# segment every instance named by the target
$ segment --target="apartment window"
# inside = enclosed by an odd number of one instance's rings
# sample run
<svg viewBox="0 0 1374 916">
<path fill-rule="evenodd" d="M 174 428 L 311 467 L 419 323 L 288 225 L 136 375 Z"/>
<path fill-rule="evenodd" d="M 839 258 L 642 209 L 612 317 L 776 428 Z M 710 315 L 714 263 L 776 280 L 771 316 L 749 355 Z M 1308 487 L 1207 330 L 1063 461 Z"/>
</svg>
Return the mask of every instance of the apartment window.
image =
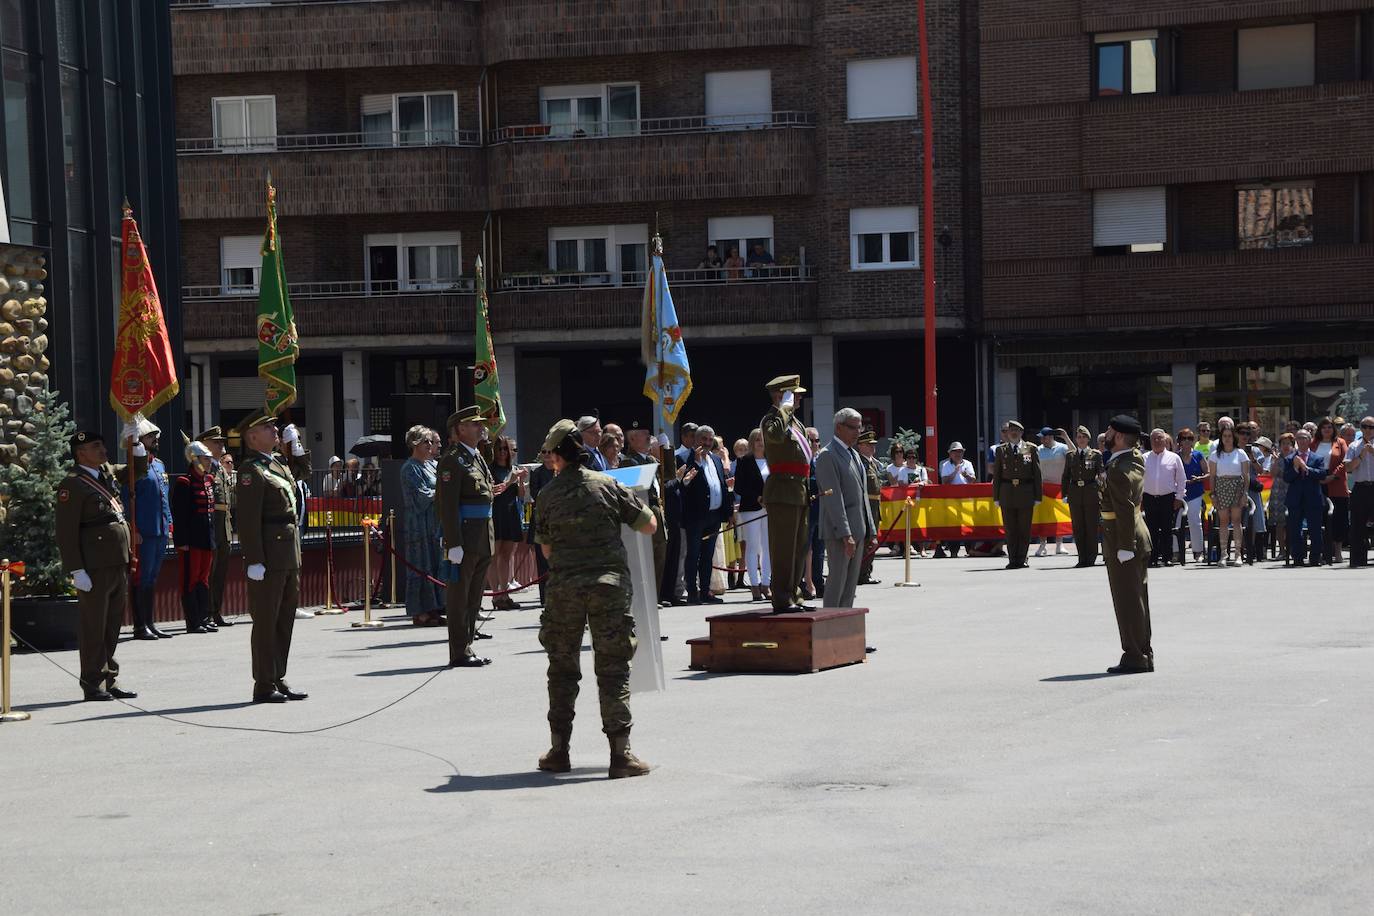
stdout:
<svg viewBox="0 0 1374 916">
<path fill-rule="evenodd" d="M 1100 190 L 1094 192 L 1093 205 L 1094 222 L 1093 229 L 1094 253 L 1100 255 L 1161 252 L 1167 239 L 1167 197 L 1165 187 L 1145 187 L 1139 188 Z"/>
<path fill-rule="evenodd" d="M 549 229 L 549 268 L 565 276 L 557 281 L 583 285 L 636 284 L 642 281 L 647 262 L 648 224 L 633 225 L 558 227 Z"/>
<path fill-rule="evenodd" d="M 919 266 L 916 247 L 917 231 L 917 207 L 886 207 L 857 209 L 850 210 L 851 270 L 877 270 L 911 268 Z"/>
<path fill-rule="evenodd" d="M 1273 249 L 1305 246 L 1313 244 L 1313 185 L 1309 182 L 1287 182 L 1264 185 L 1244 185 L 1237 188 L 1237 231 L 1238 247 L 1242 249 Z"/>
<path fill-rule="evenodd" d="M 714 126 L 746 126 L 772 123 L 771 70 L 751 70 L 707 73 L 705 77 L 706 124 Z"/>
<path fill-rule="evenodd" d="M 368 291 L 377 292 L 447 290 L 457 287 L 461 274 L 461 235 L 456 232 L 413 233 L 368 235 L 365 241 Z"/>
<path fill-rule="evenodd" d="M 220 244 L 221 252 L 221 290 L 224 295 L 250 295 L 258 292 L 262 257 L 261 252 L 262 236 L 242 236 L 238 237 L 223 237 Z"/>
<path fill-rule="evenodd" d="M 1315 81 L 1315 25 L 1311 23 L 1292 25 L 1243 29 L 1237 31 L 1237 89 L 1242 90 L 1264 89 L 1314 85 Z"/>
<path fill-rule="evenodd" d="M 723 261 L 729 257 L 731 248 L 737 249 L 740 257 L 748 261 L 755 244 L 762 244 L 769 255 L 775 255 L 774 242 L 773 217 L 769 215 L 715 218 L 708 219 L 708 244 L 715 245 L 719 256 Z"/>
<path fill-rule="evenodd" d="M 423 93 L 363 96 L 361 100 L 362 129 L 365 143 L 371 146 L 406 146 L 451 145 L 457 141 L 457 93 L 452 91 L 437 91 Z"/>
<path fill-rule="evenodd" d="M 576 86 L 546 87 L 540 89 L 541 122 L 550 126 L 549 135 L 554 137 L 617 136 L 637 133 L 639 129 L 639 87 L 637 83 L 609 83 Z"/>
<path fill-rule="evenodd" d="M 915 56 L 873 60 L 851 61 L 847 63 L 847 103 L 849 120 L 908 118 L 917 115 L 917 74 Z"/>
<path fill-rule="evenodd" d="M 249 96 L 238 97 L 216 98 L 212 100 L 213 129 L 218 148 L 230 151 L 247 151 L 276 149 L 275 96 Z"/>
<path fill-rule="evenodd" d="M 1101 97 L 1154 93 L 1158 91 L 1158 36 L 1156 31 L 1100 34 L 1095 37 L 1094 53 L 1095 95 Z"/>
</svg>

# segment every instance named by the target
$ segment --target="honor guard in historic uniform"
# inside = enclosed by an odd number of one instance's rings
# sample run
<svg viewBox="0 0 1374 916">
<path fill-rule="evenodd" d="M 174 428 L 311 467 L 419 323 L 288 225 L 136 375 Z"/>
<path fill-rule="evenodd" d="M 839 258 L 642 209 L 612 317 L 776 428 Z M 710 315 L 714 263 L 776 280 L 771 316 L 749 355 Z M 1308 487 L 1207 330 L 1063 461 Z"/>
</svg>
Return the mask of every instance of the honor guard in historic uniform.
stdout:
<svg viewBox="0 0 1374 916">
<path fill-rule="evenodd" d="M 652 464 L 658 464 L 658 473 L 648 496 L 649 507 L 655 518 L 656 526 L 652 541 L 654 558 L 656 588 L 661 590 L 666 558 L 667 536 L 664 517 L 662 492 L 665 485 L 664 479 L 665 469 L 661 460 L 664 451 L 659 440 L 647 429 L 642 428 L 635 421 L 627 433 L 627 450 L 621 458 L 621 466 L 642 466 Z"/>
<path fill-rule="evenodd" d="M 117 698 L 135 698 L 137 694 L 118 686 L 119 664 L 114 658 L 128 594 L 129 565 L 132 534 L 119 497 L 119 480 L 128 474 L 128 465 L 110 465 L 103 437 L 97 432 L 79 431 L 69 440 L 76 467 L 57 489 L 56 530 L 62 569 L 70 575 L 77 591 L 79 618 L 78 637 L 81 685 L 85 700 L 108 701 Z M 132 427 L 126 427 L 125 446 L 130 450 L 135 478 L 145 475 L 147 467 L 147 449 L 133 438 Z"/>
<path fill-rule="evenodd" d="M 450 447 L 438 462 L 435 499 L 443 536 L 443 547 L 450 563 L 459 566 L 459 580 L 449 582 L 445 599 L 449 641 L 449 667 L 481 667 L 490 663 L 489 659 L 477 657 L 473 650 L 487 573 L 494 551 L 494 532 L 492 518 L 493 483 L 491 471 L 478 450 L 484 431 L 480 409 L 475 405 L 460 409 L 448 418 L 447 425 Z"/>
<path fill-rule="evenodd" d="M 254 702 L 280 703 L 289 700 L 305 700 L 308 694 L 290 690 L 285 679 L 299 595 L 300 555 L 296 483 L 292 473 L 273 452 L 280 442 L 274 416 L 260 411 L 239 424 L 245 453 L 237 474 L 237 523 L 242 554 L 247 567 L 249 610 L 253 621 L 251 639 Z"/>
<path fill-rule="evenodd" d="M 196 438 L 211 451 L 212 463 L 212 489 L 214 500 L 214 522 L 215 546 L 210 575 L 210 601 L 213 625 L 221 627 L 233 626 L 232 622 L 223 617 L 223 596 L 231 554 L 232 534 L 230 519 L 234 496 L 232 475 L 223 462 L 227 439 L 218 425 L 208 428 Z"/>
<path fill-rule="evenodd" d="M 538 493 L 535 540 L 550 564 L 545 606 L 541 616 L 540 641 L 547 651 L 551 749 L 537 762 L 540 770 L 559 772 L 570 771 L 569 746 L 580 677 L 580 660 L 584 630 L 590 630 L 603 727 L 610 744 L 610 779 L 643 775 L 651 768 L 630 751 L 629 681 L 631 660 L 636 648 L 635 623 L 631 608 L 631 579 L 621 533 L 622 523 L 651 536 L 658 527 L 654 514 L 625 487 L 607 475 L 590 469 L 573 421 L 564 419 L 553 425 L 542 447 L 553 455 L 556 477 Z"/>
<path fill-rule="evenodd" d="M 768 531 L 772 581 L 772 604 L 774 614 L 809 609 L 801 604 L 800 586 L 807 549 L 810 506 L 808 486 L 813 455 L 806 429 L 796 416 L 804 390 L 797 375 L 785 375 L 773 379 L 766 386 L 774 403 L 758 424 L 764 435 L 764 451 L 770 474 L 764 485 L 762 501 L 768 513 Z"/>
<path fill-rule="evenodd" d="M 880 469 L 875 453 L 877 438 L 876 431 L 871 428 L 866 428 L 860 433 L 857 443 L 857 450 L 864 464 L 866 480 L 866 487 L 871 513 L 875 524 L 881 529 L 881 490 Z M 876 549 L 864 545 L 864 557 L 861 567 L 858 585 L 880 584 L 881 580 L 873 578 L 872 573 Z"/>
<path fill-rule="evenodd" d="M 1023 425 L 1012 419 L 1003 426 L 1005 441 L 996 448 L 993 469 L 993 500 L 1001 509 L 1009 562 L 1006 569 L 1027 568 L 1026 558 L 1030 541 L 1034 507 L 1041 501 L 1043 491 L 1038 453 L 1035 446 L 1022 441 Z"/>
<path fill-rule="evenodd" d="M 1100 495 L 1099 474 L 1103 469 L 1101 453 L 1090 446 L 1094 439 L 1086 426 L 1078 426 L 1075 438 L 1076 448 L 1067 454 L 1061 483 L 1062 491 L 1070 509 L 1073 537 L 1078 556 L 1076 567 L 1093 567 L 1098 553 Z"/>
<path fill-rule="evenodd" d="M 1130 416 L 1119 415 L 1110 421 L 1106 444 L 1111 456 L 1106 465 L 1101 514 L 1104 557 L 1122 648 L 1121 662 L 1106 670 L 1113 674 L 1142 673 L 1154 670 L 1147 582 L 1147 561 L 1151 551 L 1151 541 L 1141 513 L 1145 472 L 1144 458 L 1136 446 L 1141 430 L 1139 422 Z"/>
</svg>

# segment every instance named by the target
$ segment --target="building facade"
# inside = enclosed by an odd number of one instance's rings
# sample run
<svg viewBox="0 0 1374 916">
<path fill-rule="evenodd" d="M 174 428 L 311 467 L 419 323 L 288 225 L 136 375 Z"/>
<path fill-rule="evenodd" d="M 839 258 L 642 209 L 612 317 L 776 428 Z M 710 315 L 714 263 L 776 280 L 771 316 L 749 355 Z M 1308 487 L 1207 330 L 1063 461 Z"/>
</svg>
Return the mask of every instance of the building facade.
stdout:
<svg viewBox="0 0 1374 916">
<path fill-rule="evenodd" d="M 1086 424 L 1098 430 L 1113 413 L 1126 409 L 1167 430 L 1224 414 L 1257 418 L 1267 430 L 1327 413 L 1340 390 L 1374 384 L 1374 3 L 1333 0 L 1182 2 L 1178 0 L 987 0 L 981 4 L 981 178 L 984 239 L 982 326 L 994 370 L 995 416 L 1021 415 L 1027 426 Z"/>
<path fill-rule="evenodd" d="M 650 419 L 637 352 L 640 309 L 651 237 L 660 234 L 696 386 L 682 419 L 710 421 L 728 436 L 747 434 L 767 403 L 762 383 L 781 372 L 802 372 L 821 426 L 840 403 L 866 409 L 887 435 L 897 426 L 922 427 L 919 119 L 914 8 L 908 3 L 768 0 L 741 9 L 698 0 L 658 6 L 590 0 L 351 0 L 283 3 L 173 2 L 172 17 L 184 270 L 183 311 L 195 418 L 228 422 L 261 401 L 253 363 L 257 244 L 264 225 L 264 186 L 269 171 L 276 186 L 287 276 L 302 338 L 301 399 L 293 414 L 320 453 L 339 452 L 361 435 L 392 431 L 398 395 L 464 391 L 473 357 L 475 263 L 483 259 L 505 406 L 528 456 L 554 418 L 593 412 L 622 421 Z M 981 372 L 966 313 L 980 214 L 963 163 L 976 157 L 977 120 L 969 120 L 963 91 L 976 11 L 952 0 L 930 3 L 936 151 L 938 317 L 942 429 L 972 437 Z M 704 267 L 710 244 L 724 261 L 737 248 L 740 263 Z"/>
</svg>

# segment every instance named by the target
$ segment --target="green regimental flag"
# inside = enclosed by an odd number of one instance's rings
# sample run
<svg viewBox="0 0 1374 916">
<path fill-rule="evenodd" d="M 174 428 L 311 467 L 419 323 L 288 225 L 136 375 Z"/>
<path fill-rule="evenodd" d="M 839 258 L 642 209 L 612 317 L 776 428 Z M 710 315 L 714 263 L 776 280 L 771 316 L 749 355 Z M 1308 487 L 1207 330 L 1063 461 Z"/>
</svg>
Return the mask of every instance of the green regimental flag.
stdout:
<svg viewBox="0 0 1374 916">
<path fill-rule="evenodd" d="M 258 373 L 265 383 L 265 411 L 274 416 L 295 402 L 297 396 L 295 364 L 299 356 L 299 342 L 282 261 L 281 243 L 276 224 L 275 191 L 269 174 L 267 182 L 267 227 L 261 250 L 262 260 L 258 310 L 256 322 L 258 346 Z"/>
<path fill-rule="evenodd" d="M 475 402 L 492 437 L 499 435 L 506 422 L 499 389 L 497 365 L 492 343 L 488 304 L 482 263 L 480 256 L 476 260 L 476 297 L 477 301 L 476 354 L 474 369 L 474 386 Z"/>
</svg>

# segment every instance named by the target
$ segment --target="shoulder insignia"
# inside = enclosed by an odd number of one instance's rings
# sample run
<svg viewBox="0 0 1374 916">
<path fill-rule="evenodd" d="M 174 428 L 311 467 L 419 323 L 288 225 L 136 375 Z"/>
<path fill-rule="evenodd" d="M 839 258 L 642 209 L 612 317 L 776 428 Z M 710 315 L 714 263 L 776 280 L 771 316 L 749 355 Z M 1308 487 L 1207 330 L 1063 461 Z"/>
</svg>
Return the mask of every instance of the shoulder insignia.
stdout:
<svg viewBox="0 0 1374 916">
<path fill-rule="evenodd" d="M 452 471 L 447 469 L 442 472 L 441 477 L 442 482 L 451 482 L 452 478 Z"/>
<path fill-rule="evenodd" d="M 246 488 L 251 486 L 253 475 L 249 474 L 239 474 L 239 486 Z"/>
<path fill-rule="evenodd" d="M 70 498 L 70 491 L 64 487 L 58 490 L 58 498 L 60 502 L 68 502 Z"/>
</svg>

